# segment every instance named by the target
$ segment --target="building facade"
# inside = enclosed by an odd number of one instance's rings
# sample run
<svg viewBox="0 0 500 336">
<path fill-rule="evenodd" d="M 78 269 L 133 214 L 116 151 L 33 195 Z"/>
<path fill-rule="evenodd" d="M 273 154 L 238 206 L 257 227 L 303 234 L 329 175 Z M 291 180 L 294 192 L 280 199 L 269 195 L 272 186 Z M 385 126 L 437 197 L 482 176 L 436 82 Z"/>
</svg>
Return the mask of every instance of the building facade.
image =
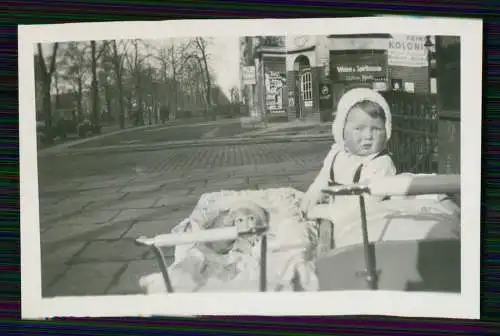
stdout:
<svg viewBox="0 0 500 336">
<path fill-rule="evenodd" d="M 359 34 L 355 35 L 347 35 L 309 36 L 303 35 L 287 37 L 286 61 L 288 96 L 288 119 L 319 117 L 320 110 L 329 110 L 333 113 L 341 96 L 347 91 L 355 87 L 369 87 L 380 91 L 393 90 L 400 90 L 417 93 L 426 93 L 431 92 L 432 82 L 429 77 L 428 58 L 424 36 L 392 36 L 388 34 Z"/>
</svg>

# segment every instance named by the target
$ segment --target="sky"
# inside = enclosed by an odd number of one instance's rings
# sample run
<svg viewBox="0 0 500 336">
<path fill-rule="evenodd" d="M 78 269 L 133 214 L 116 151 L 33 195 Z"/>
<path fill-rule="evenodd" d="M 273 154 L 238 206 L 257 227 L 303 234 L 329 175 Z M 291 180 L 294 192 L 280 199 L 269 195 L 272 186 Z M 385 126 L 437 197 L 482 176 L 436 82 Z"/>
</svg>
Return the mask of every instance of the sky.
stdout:
<svg viewBox="0 0 500 336">
<path fill-rule="evenodd" d="M 240 58 L 239 41 L 239 37 L 235 36 L 236 37 L 217 37 L 213 39 L 213 43 L 211 65 L 216 75 L 217 82 L 223 90 L 228 96 L 230 99 L 229 91 L 232 86 L 235 86 L 239 88 L 240 84 L 239 65 Z"/>
<path fill-rule="evenodd" d="M 235 86 L 239 88 L 240 84 L 239 69 L 239 36 L 231 36 L 229 37 L 213 37 L 209 46 L 209 63 L 212 70 L 215 75 L 216 82 L 230 99 L 230 91 L 231 87 Z M 52 44 L 44 44 L 43 49 L 44 54 L 47 58 L 51 54 L 52 50 Z M 157 47 L 166 45 L 166 40 L 150 40 L 147 42 Z"/>
</svg>

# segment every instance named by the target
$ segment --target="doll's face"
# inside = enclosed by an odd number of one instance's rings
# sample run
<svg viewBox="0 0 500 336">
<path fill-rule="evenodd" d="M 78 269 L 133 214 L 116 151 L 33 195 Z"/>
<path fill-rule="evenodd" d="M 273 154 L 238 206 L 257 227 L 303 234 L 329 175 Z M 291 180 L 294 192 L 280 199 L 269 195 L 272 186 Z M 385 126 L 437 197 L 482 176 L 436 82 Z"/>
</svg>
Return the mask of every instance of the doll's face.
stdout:
<svg viewBox="0 0 500 336">
<path fill-rule="evenodd" d="M 249 231 L 253 229 L 257 229 L 266 225 L 264 218 L 250 209 L 244 208 L 240 208 L 235 211 L 232 215 L 234 225 L 237 227 L 239 232 L 244 232 Z"/>
<path fill-rule="evenodd" d="M 363 156 L 367 156 L 381 151 L 385 146 L 386 138 L 385 121 L 380 117 L 373 117 L 359 107 L 354 107 L 350 110 L 346 120 L 344 130 L 344 141 L 347 149 L 356 155 Z"/>
<path fill-rule="evenodd" d="M 258 228 L 267 228 L 268 215 L 266 211 L 267 210 L 242 207 L 241 208 L 233 209 L 223 215 L 223 218 L 214 225 L 214 228 L 223 227 L 236 226 L 238 232 L 248 232 Z M 234 247 L 235 240 L 228 241 L 220 241 L 208 243 L 206 245 L 218 253 L 222 253 L 223 254 L 228 252 Z"/>
</svg>

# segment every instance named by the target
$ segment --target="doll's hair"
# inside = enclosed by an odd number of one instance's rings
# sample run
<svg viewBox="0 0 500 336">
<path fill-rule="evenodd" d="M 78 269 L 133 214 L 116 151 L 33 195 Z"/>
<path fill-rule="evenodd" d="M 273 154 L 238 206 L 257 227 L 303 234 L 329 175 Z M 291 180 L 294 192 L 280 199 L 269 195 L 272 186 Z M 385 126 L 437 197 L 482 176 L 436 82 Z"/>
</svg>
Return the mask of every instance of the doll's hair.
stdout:
<svg viewBox="0 0 500 336">
<path fill-rule="evenodd" d="M 362 100 L 353 105 L 349 110 L 350 113 L 354 108 L 358 108 L 362 110 L 366 113 L 371 117 L 375 119 L 382 119 L 385 124 L 386 120 L 386 115 L 382 107 L 378 103 L 371 100 Z"/>
</svg>

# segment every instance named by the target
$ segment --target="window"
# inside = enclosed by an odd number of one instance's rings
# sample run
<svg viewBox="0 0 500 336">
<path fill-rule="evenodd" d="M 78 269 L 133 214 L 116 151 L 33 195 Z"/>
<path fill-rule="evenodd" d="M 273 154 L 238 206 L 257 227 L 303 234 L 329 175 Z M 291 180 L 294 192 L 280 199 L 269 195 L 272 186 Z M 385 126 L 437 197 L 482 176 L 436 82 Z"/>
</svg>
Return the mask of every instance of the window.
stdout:
<svg viewBox="0 0 500 336">
<path fill-rule="evenodd" d="M 313 97 L 312 92 L 312 75 L 310 71 L 307 71 L 301 75 L 301 84 L 300 82 L 301 87 L 302 99 L 305 101 L 312 101 Z"/>
</svg>

